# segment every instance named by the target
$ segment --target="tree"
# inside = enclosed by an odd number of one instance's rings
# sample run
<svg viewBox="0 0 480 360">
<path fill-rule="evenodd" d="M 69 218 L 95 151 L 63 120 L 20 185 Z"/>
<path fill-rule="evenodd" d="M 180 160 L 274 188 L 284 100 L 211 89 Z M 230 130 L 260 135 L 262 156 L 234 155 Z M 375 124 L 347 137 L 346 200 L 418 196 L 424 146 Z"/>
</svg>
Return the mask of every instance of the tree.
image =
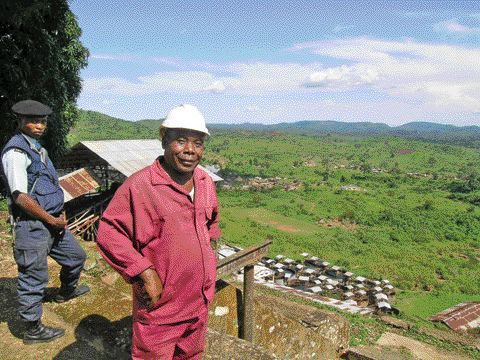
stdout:
<svg viewBox="0 0 480 360">
<path fill-rule="evenodd" d="M 360 169 L 364 175 L 365 174 L 371 172 L 372 166 L 364 159 L 361 160 Z"/>
<path fill-rule="evenodd" d="M 73 14 L 69 9 L 67 0 L 3 0 L 0 5 L 0 146 L 3 146 L 17 128 L 15 118 L 10 110 L 11 106 L 18 101 L 30 98 L 44 103 L 50 106 L 55 112 L 49 117 L 48 130 L 42 141 L 54 162 L 67 148 L 66 137 L 78 116 L 76 100 L 81 90 L 80 70 L 87 65 L 88 51 L 80 41 L 81 30 Z"/>
</svg>

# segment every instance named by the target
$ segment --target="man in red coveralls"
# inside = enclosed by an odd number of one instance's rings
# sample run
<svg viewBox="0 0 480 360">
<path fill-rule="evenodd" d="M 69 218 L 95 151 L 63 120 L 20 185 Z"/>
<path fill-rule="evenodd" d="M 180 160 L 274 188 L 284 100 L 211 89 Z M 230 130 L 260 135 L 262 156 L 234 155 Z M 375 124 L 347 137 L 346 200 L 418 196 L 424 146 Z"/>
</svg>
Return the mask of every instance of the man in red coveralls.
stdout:
<svg viewBox="0 0 480 360">
<path fill-rule="evenodd" d="M 136 359 L 200 359 L 204 350 L 205 338 L 207 328 L 208 304 L 214 297 L 216 274 L 216 259 L 209 241 L 219 239 L 221 233 L 218 224 L 218 204 L 214 183 L 207 173 L 197 167 L 204 152 L 204 139 L 209 134 L 202 114 L 193 105 L 181 105 L 171 110 L 162 124 L 160 131 L 164 153 L 153 164 L 130 176 L 117 191 L 101 219 L 97 239 L 100 251 L 108 263 L 118 271 L 133 286 L 133 334 L 132 357 Z"/>
</svg>

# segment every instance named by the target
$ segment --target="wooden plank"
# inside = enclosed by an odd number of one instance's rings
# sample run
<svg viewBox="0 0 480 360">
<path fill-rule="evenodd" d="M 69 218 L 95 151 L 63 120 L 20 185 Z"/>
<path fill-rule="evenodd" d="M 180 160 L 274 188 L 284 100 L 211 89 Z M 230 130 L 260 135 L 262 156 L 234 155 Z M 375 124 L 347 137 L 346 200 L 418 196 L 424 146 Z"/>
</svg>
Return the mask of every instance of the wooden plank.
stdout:
<svg viewBox="0 0 480 360">
<path fill-rule="evenodd" d="M 263 244 L 250 247 L 246 249 L 240 251 L 232 255 L 220 260 L 217 265 L 217 279 L 230 274 L 235 271 L 237 271 L 246 266 L 255 264 L 257 262 L 268 253 L 268 249 L 273 240 L 267 239 Z"/>
<path fill-rule="evenodd" d="M 243 333 L 241 337 L 242 338 L 247 341 L 253 342 L 254 334 L 254 265 L 249 265 L 244 267 L 244 291 L 243 293 L 244 297 L 243 320 Z"/>
</svg>

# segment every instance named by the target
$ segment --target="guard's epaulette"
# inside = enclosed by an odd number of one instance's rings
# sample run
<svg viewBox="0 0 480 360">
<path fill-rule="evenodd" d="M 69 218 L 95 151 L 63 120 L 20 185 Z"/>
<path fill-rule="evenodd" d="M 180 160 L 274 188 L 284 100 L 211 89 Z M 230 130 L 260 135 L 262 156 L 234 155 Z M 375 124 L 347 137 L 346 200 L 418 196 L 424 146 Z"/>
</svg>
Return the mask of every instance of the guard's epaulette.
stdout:
<svg viewBox="0 0 480 360">
<path fill-rule="evenodd" d="M 22 153 L 26 153 L 24 151 L 18 148 L 14 148 L 14 151 Z"/>
</svg>

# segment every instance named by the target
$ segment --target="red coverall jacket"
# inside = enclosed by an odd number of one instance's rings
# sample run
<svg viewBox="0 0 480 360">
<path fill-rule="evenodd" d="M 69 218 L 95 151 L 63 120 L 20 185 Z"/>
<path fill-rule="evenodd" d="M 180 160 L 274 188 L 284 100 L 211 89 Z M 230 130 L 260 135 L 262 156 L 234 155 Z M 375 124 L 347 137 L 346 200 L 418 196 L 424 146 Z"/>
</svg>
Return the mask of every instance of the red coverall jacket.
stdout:
<svg viewBox="0 0 480 360">
<path fill-rule="evenodd" d="M 216 270 L 216 258 L 210 244 L 211 239 L 218 239 L 221 233 L 218 224 L 218 204 L 214 182 L 203 170 L 196 168 L 194 172 L 194 201 L 192 202 L 186 190 L 172 180 L 157 161 L 129 177 L 116 192 L 100 221 L 97 240 L 101 253 L 108 263 L 114 268 L 129 282 L 133 282 L 135 277 L 151 266 L 156 270 L 163 284 L 163 292 L 159 301 L 149 310 L 139 299 L 139 287 L 134 283 L 133 289 L 133 320 L 148 324 L 169 324 L 193 318 L 206 310 L 206 304 L 212 300 L 215 292 Z"/>
</svg>

